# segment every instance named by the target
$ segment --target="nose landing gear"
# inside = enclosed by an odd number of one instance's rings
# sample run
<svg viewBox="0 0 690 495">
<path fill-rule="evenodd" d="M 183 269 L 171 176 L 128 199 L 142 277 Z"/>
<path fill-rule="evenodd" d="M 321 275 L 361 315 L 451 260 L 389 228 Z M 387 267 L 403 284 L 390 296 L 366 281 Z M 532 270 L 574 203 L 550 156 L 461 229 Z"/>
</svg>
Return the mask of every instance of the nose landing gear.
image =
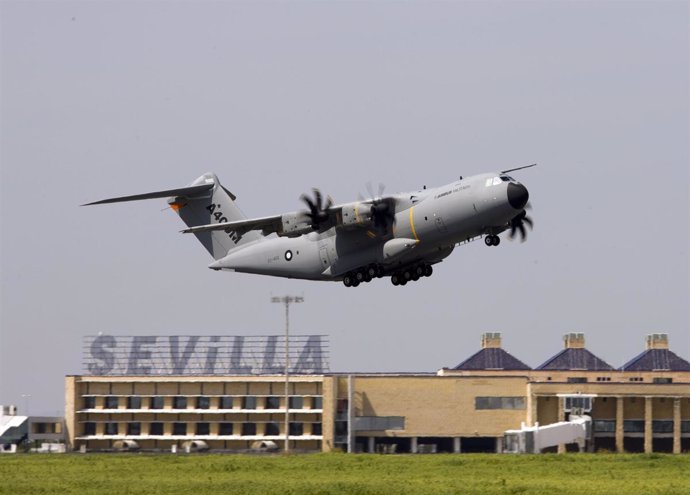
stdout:
<svg viewBox="0 0 690 495">
<path fill-rule="evenodd" d="M 500 237 L 496 235 L 487 235 L 484 239 L 485 244 L 490 247 L 493 246 L 498 246 L 500 243 Z"/>
</svg>

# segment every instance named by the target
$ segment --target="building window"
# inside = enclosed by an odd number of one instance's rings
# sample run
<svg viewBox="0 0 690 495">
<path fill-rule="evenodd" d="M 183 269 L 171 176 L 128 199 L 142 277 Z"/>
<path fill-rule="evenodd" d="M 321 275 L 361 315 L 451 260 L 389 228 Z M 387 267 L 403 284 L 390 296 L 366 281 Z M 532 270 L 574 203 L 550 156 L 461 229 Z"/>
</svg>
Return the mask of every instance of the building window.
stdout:
<svg viewBox="0 0 690 495">
<path fill-rule="evenodd" d="M 568 383 L 585 383 L 587 382 L 587 378 L 585 377 L 568 377 L 567 380 Z"/>
<path fill-rule="evenodd" d="M 109 396 L 105 397 L 105 408 L 108 409 L 117 409 L 118 407 L 118 397 L 114 396 Z"/>
<path fill-rule="evenodd" d="M 219 426 L 219 435 L 232 435 L 233 433 L 233 423 L 220 423 Z"/>
<path fill-rule="evenodd" d="M 623 428 L 625 433 L 643 433 L 645 430 L 645 420 L 624 420 Z"/>
<path fill-rule="evenodd" d="M 280 398 L 276 396 L 269 396 L 271 397 L 266 397 L 265 404 L 265 408 L 268 409 L 280 409 Z"/>
<path fill-rule="evenodd" d="M 653 383 L 658 384 L 663 384 L 672 383 L 672 378 L 668 377 L 657 377 L 653 378 Z"/>
<path fill-rule="evenodd" d="M 297 397 L 289 397 L 289 408 L 292 409 L 303 409 L 303 404 L 304 402 L 303 397 L 299 396 L 295 396 Z"/>
<path fill-rule="evenodd" d="M 132 396 L 127 398 L 127 408 L 130 409 L 141 409 L 141 397 L 137 396 Z"/>
<path fill-rule="evenodd" d="M 243 423 L 242 426 L 242 435 L 247 436 L 251 436 L 256 435 L 256 424 L 254 423 Z"/>
<path fill-rule="evenodd" d="M 608 433 L 615 432 L 615 427 L 616 423 L 615 420 L 594 420 L 593 423 L 594 432 L 603 433 Z"/>
<path fill-rule="evenodd" d="M 96 401 L 95 397 L 89 396 L 87 397 L 83 397 L 83 405 L 84 409 L 95 409 L 96 405 Z"/>
<path fill-rule="evenodd" d="M 206 396 L 198 396 L 196 400 L 196 408 L 199 409 L 209 409 L 210 405 L 210 398 Z"/>
<path fill-rule="evenodd" d="M 354 431 L 373 431 L 396 430 L 405 430 L 405 417 L 399 416 L 359 416 L 354 418 Z"/>
<path fill-rule="evenodd" d="M 564 406 L 565 412 L 571 412 L 574 410 L 580 410 L 586 412 L 591 411 L 592 407 L 592 398 L 583 396 L 571 396 L 565 397 Z"/>
<path fill-rule="evenodd" d="M 673 433 L 673 420 L 652 420 L 652 429 L 653 433 Z"/>
<path fill-rule="evenodd" d="M 187 398 L 183 396 L 176 396 L 174 397 L 173 398 L 173 409 L 186 409 L 187 407 Z"/>
<path fill-rule="evenodd" d="M 104 431 L 106 435 L 117 435 L 118 433 L 118 423 L 110 422 L 106 423 L 105 422 L 105 427 Z"/>
<path fill-rule="evenodd" d="M 128 423 L 127 428 L 127 435 L 132 435 L 132 436 L 141 434 L 141 425 L 138 421 L 133 423 Z"/>
<path fill-rule="evenodd" d="M 173 435 L 182 436 L 186 435 L 187 433 L 187 425 L 186 423 L 176 422 L 177 423 L 173 423 Z"/>
<path fill-rule="evenodd" d="M 92 422 L 85 422 L 83 426 L 83 433 L 85 436 L 89 436 L 97 434 L 96 433 L 96 423 Z"/>
<path fill-rule="evenodd" d="M 257 405 L 257 401 L 255 396 L 245 396 L 244 398 L 243 396 L 242 408 L 245 409 L 256 409 Z"/>
<path fill-rule="evenodd" d="M 314 435 L 322 435 L 322 423 L 313 423 L 312 425 L 312 429 L 311 434 Z"/>
<path fill-rule="evenodd" d="M 276 436 L 280 434 L 280 431 L 278 423 L 270 422 L 272 423 L 266 423 L 265 426 L 264 431 L 264 435 L 269 436 Z"/>
<path fill-rule="evenodd" d="M 629 381 L 634 382 L 642 382 L 643 380 L 643 378 L 641 377 L 631 377 L 630 376 Z"/>
<path fill-rule="evenodd" d="M 163 423 L 159 422 L 151 422 L 149 428 L 149 435 L 162 435 L 164 434 L 164 430 Z"/>
<path fill-rule="evenodd" d="M 690 433 L 690 421 L 686 420 L 682 420 L 684 421 L 681 421 L 681 432 L 684 433 Z"/>
<path fill-rule="evenodd" d="M 151 397 L 149 403 L 149 409 L 164 409 L 164 403 L 165 405 L 164 397 L 160 396 L 154 396 L 156 397 Z"/>
<path fill-rule="evenodd" d="M 323 398 L 321 397 L 313 397 L 312 400 L 312 409 L 323 409 Z"/>
<path fill-rule="evenodd" d="M 297 422 L 293 422 L 289 423 L 289 432 L 290 436 L 302 436 L 303 434 L 303 423 Z"/>
<path fill-rule="evenodd" d="M 227 396 L 225 396 L 220 398 L 220 408 L 223 409 L 232 409 L 233 407 L 233 397 Z"/>
<path fill-rule="evenodd" d="M 598 382 L 609 382 L 611 381 L 611 377 L 597 377 L 596 380 Z"/>
<path fill-rule="evenodd" d="M 475 397 L 475 409 L 479 410 L 502 409 L 525 409 L 525 397 Z"/>
<path fill-rule="evenodd" d="M 205 422 L 201 423 L 197 423 L 196 426 L 196 435 L 209 435 L 210 433 L 210 427 L 209 423 Z"/>
</svg>

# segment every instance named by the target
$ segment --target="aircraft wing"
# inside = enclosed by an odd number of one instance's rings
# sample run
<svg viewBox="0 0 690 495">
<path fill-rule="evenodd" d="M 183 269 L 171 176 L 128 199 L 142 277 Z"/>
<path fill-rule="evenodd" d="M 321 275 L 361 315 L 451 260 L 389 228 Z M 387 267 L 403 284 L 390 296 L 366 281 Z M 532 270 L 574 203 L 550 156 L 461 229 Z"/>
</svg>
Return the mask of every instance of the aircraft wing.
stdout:
<svg viewBox="0 0 690 495">
<path fill-rule="evenodd" d="M 235 232 L 240 235 L 249 231 L 260 230 L 265 235 L 272 233 L 279 233 L 283 231 L 282 215 L 271 216 L 228 222 L 218 223 L 192 227 L 181 231 L 183 233 L 196 233 L 220 230 L 228 232 Z"/>
<path fill-rule="evenodd" d="M 229 222 L 224 222 L 191 227 L 180 232 L 185 233 L 197 233 L 222 230 L 228 232 L 235 232 L 240 236 L 249 231 L 261 231 L 264 236 L 274 233 L 280 236 L 296 236 L 308 233 L 320 229 L 314 227 L 314 222 L 307 212 L 303 211 L 292 212 L 276 215 Z M 322 212 L 328 217 L 320 223 L 322 228 L 338 225 L 338 221 L 341 211 L 341 207 L 332 207 Z"/>
<path fill-rule="evenodd" d="M 304 210 L 265 217 L 196 226 L 180 231 L 184 233 L 199 233 L 219 230 L 228 232 L 234 232 L 240 236 L 249 231 L 261 231 L 264 236 L 274 233 L 280 236 L 298 236 L 314 231 L 322 231 L 334 226 L 338 228 L 358 228 L 386 230 L 394 223 L 395 207 L 395 197 L 386 197 L 332 206 L 314 213 Z"/>
</svg>

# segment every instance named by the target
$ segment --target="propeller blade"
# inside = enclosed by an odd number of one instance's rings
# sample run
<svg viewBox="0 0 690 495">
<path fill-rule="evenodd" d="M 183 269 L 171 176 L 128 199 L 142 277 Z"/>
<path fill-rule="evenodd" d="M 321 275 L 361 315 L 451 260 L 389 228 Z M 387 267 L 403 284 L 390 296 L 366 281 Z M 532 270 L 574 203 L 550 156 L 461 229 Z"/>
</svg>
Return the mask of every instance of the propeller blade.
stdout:
<svg viewBox="0 0 690 495">
<path fill-rule="evenodd" d="M 300 199 L 305 203 L 306 203 L 309 209 L 312 214 L 315 209 L 315 205 L 314 204 L 311 200 L 306 194 L 301 194 Z"/>
<path fill-rule="evenodd" d="M 523 224 L 521 223 L 519 223 L 517 228 L 519 229 L 521 236 L 521 242 L 523 242 L 526 240 L 527 234 L 526 230 Z"/>
<path fill-rule="evenodd" d="M 365 185 L 366 189 L 370 199 L 375 199 L 374 190 L 373 192 L 373 187 L 370 181 L 368 181 Z"/>
</svg>

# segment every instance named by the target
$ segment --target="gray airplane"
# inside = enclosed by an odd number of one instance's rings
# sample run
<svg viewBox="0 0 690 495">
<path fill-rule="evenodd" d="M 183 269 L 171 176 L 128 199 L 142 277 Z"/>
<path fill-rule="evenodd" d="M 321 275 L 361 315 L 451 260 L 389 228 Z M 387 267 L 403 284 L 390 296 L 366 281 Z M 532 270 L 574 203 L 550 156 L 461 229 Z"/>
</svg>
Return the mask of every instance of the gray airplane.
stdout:
<svg viewBox="0 0 690 495">
<path fill-rule="evenodd" d="M 534 166 L 535 164 L 500 172 L 471 176 L 440 187 L 392 195 L 374 194 L 370 191 L 370 198 L 335 206 L 329 197 L 325 202 L 319 190 L 313 189 L 313 197 L 300 196 L 308 208 L 299 211 L 248 219 L 235 204 L 236 196 L 222 186 L 214 173 L 203 174 L 188 187 L 96 201 L 87 205 L 165 198 L 189 228 L 181 232 L 194 234 L 216 261 L 208 266 L 213 269 L 310 280 L 342 281 L 346 287 L 355 287 L 376 278 L 390 276 L 392 284 L 401 286 L 432 274 L 432 266 L 450 255 L 456 245 L 483 236 L 486 246 L 499 246 L 499 234 L 507 230 L 511 239 L 519 232 L 523 242 L 527 236 L 525 226 L 533 227 L 525 209 L 528 205 L 528 190 L 507 173 Z"/>
</svg>

